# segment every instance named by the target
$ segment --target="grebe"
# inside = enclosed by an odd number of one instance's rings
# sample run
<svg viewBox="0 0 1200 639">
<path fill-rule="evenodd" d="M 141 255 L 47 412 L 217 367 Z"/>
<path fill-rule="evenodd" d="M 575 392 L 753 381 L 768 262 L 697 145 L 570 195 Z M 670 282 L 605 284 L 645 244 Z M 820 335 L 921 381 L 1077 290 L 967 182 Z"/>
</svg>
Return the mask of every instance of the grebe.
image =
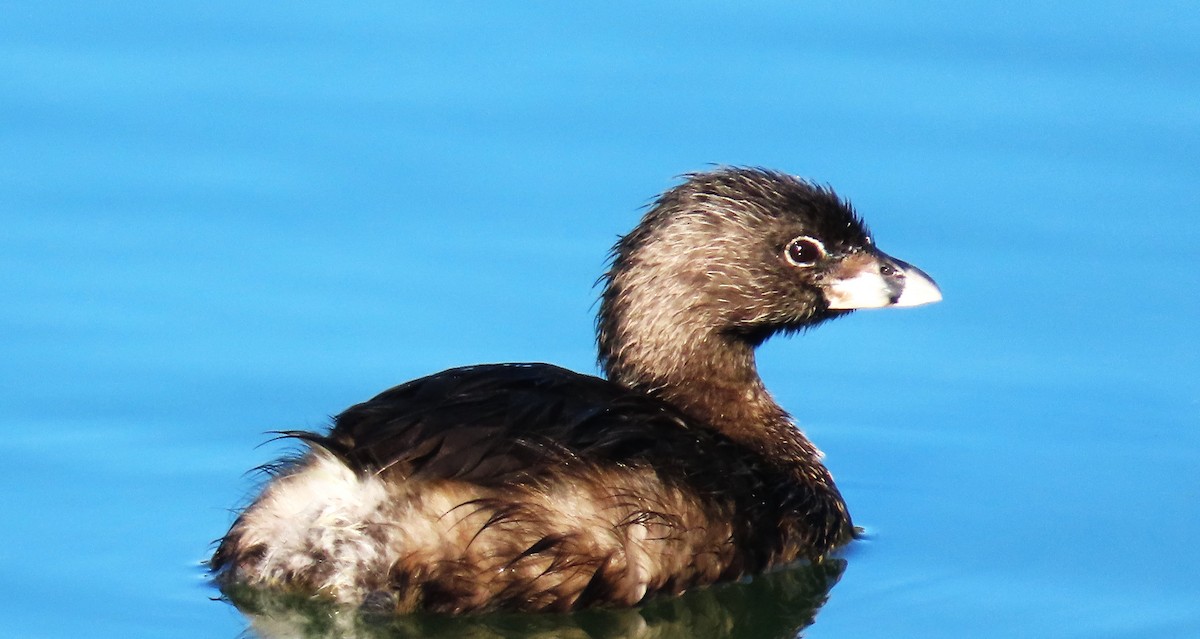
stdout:
<svg viewBox="0 0 1200 639">
<path fill-rule="evenodd" d="M 635 605 L 649 596 L 740 577 L 804 558 L 816 561 L 854 536 L 851 517 L 818 451 L 767 392 L 756 370 L 754 349 L 771 335 L 805 329 L 855 309 L 919 305 L 941 300 L 939 289 L 923 271 L 881 252 L 852 208 L 829 189 L 779 172 L 750 168 L 724 168 L 694 175 L 662 194 L 634 230 L 616 243 L 605 275 L 597 328 L 598 359 L 607 379 L 577 373 L 547 364 L 496 364 L 452 369 L 400 385 L 338 415 L 329 433 L 290 432 L 308 447 L 302 455 L 281 465 L 259 496 L 239 515 L 209 563 L 221 588 L 243 587 L 324 597 L 343 604 L 397 612 L 564 611 L 594 605 Z"/>
</svg>

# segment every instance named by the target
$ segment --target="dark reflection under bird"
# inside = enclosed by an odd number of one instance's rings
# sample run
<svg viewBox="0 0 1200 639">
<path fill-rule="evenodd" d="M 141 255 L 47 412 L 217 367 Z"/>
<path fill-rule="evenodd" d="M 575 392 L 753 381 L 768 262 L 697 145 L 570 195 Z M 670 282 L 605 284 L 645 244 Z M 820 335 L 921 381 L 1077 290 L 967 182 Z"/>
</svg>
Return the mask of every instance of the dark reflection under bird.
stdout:
<svg viewBox="0 0 1200 639">
<path fill-rule="evenodd" d="M 333 603 L 297 594 L 285 594 L 244 587 L 230 588 L 229 597 L 248 618 L 255 634 L 263 639 L 704 639 L 790 639 L 802 636 L 802 630 L 814 622 L 816 615 L 846 567 L 845 559 L 831 557 L 821 562 L 805 564 L 760 575 L 748 580 L 692 589 L 679 597 L 657 596 L 634 608 L 593 608 L 571 613 L 538 614 L 499 612 L 465 615 L 422 613 L 399 615 L 362 610 L 350 615 Z"/>
</svg>

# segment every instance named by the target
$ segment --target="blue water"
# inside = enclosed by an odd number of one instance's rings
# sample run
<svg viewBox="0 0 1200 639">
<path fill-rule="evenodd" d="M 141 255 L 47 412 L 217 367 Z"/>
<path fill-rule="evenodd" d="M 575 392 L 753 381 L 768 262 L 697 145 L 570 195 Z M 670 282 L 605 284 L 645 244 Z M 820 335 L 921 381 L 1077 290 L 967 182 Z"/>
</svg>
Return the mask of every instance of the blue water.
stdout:
<svg viewBox="0 0 1200 639">
<path fill-rule="evenodd" d="M 867 538 L 846 551 L 847 568 L 805 637 L 1200 637 L 1200 339 L 1200 171 L 1200 13 L 1192 3 L 1061 2 L 1038 8 L 986 2 L 899 8 L 889 3 L 437 3 L 328 3 L 269 8 L 230 2 L 24 3 L 0 4 L 0 414 L 4 525 L 0 532 L 0 634 L 13 637 L 236 637 L 247 621 L 205 584 L 199 564 L 255 484 L 244 472 L 280 453 L 266 430 L 322 427 L 328 415 L 393 384 L 456 364 L 542 360 L 592 372 L 593 285 L 609 245 L 678 174 L 718 163 L 765 165 L 828 182 L 853 201 L 886 251 L 921 266 L 941 283 L 946 302 L 916 310 L 867 312 L 764 347 L 759 360 L 768 385 L 820 446 Z"/>
</svg>

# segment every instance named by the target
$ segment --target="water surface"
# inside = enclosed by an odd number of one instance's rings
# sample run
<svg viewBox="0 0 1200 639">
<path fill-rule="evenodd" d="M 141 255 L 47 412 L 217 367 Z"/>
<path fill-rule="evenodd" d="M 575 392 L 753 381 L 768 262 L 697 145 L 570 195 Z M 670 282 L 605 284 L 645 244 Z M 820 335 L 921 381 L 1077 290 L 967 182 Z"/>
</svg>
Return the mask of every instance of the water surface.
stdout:
<svg viewBox="0 0 1200 639">
<path fill-rule="evenodd" d="M 907 311 L 865 312 L 764 348 L 759 359 L 769 386 L 821 448 L 867 538 L 845 551 L 846 567 L 805 637 L 1186 637 L 1200 635 L 1200 520 L 1197 250 L 1200 201 L 1200 14 L 1189 4 L 1058 3 L 1037 9 L 985 2 L 901 9 L 885 4 L 633 3 L 597 6 L 369 3 L 264 9 L 226 2 L 93 4 L 8 2 L 0 26 L 0 365 L 6 521 L 0 552 L 1 625 L 11 637 L 236 637 L 248 621 L 206 587 L 199 565 L 255 484 L 244 472 L 279 453 L 266 430 L 322 427 L 329 415 L 390 385 L 449 366 L 488 361 L 545 361 L 594 372 L 590 319 L 606 248 L 677 175 L 717 163 L 766 165 L 834 184 L 869 221 L 882 248 L 933 273 L 946 292 L 944 304 Z"/>
</svg>

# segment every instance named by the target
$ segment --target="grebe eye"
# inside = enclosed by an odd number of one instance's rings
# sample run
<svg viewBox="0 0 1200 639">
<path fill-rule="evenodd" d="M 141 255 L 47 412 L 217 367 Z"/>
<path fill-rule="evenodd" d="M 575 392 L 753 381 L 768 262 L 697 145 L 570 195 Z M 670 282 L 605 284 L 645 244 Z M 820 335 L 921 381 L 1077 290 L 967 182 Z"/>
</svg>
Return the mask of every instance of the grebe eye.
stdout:
<svg viewBox="0 0 1200 639">
<path fill-rule="evenodd" d="M 822 243 L 812 238 L 805 236 L 801 236 L 792 240 L 788 245 L 786 251 L 786 257 L 793 264 L 799 266 L 811 266 L 825 256 L 826 252 Z"/>
</svg>

